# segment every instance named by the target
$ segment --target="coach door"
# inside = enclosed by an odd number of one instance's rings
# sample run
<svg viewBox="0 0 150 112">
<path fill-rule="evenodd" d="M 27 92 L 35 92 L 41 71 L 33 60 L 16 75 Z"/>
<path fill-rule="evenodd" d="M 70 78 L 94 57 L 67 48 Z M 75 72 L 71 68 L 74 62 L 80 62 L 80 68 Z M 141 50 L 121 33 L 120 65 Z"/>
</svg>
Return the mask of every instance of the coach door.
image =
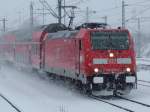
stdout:
<svg viewBox="0 0 150 112">
<path fill-rule="evenodd" d="M 76 74 L 79 75 L 80 73 L 80 53 L 82 48 L 81 45 L 82 47 L 81 43 L 82 44 L 80 39 L 76 39 L 75 42 L 75 47 L 76 55 L 75 53 L 76 59 L 75 63 L 76 65 Z"/>
</svg>

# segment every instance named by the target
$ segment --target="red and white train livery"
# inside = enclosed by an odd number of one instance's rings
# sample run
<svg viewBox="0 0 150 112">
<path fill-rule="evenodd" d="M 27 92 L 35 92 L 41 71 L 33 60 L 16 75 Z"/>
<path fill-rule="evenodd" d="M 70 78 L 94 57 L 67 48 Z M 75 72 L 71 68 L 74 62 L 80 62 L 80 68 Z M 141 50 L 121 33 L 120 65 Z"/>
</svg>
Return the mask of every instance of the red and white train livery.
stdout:
<svg viewBox="0 0 150 112">
<path fill-rule="evenodd" d="M 110 95 L 119 93 L 124 94 L 128 93 L 131 89 L 136 88 L 137 83 L 136 68 L 135 54 L 134 49 L 134 44 L 130 32 L 126 29 L 113 29 L 104 27 L 100 27 L 100 24 L 92 23 L 88 24 L 84 24 L 75 30 L 69 30 L 63 25 L 55 24 L 51 24 L 47 26 L 37 27 L 33 29 L 30 28 L 11 32 L 9 32 L 1 36 L 0 49 L 0 53 L 1 59 L 6 59 L 4 60 L 10 61 L 19 66 L 30 67 L 38 70 L 42 70 L 49 73 L 69 78 L 73 80 L 84 89 L 87 93 L 100 94 L 108 94 Z"/>
</svg>

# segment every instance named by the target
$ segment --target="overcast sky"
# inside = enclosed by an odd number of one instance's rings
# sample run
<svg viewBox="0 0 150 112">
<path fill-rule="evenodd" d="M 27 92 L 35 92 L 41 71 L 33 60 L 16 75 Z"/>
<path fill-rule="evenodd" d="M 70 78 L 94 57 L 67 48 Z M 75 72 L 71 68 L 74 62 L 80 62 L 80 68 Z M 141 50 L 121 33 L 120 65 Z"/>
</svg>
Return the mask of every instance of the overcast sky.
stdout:
<svg viewBox="0 0 150 112">
<path fill-rule="evenodd" d="M 86 11 L 85 13 L 86 7 L 89 7 L 89 10 L 97 12 L 95 14 L 91 13 L 90 13 L 89 17 L 90 21 L 103 22 L 104 22 L 104 19 L 101 17 L 108 16 L 108 23 L 113 26 L 121 26 L 121 4 L 122 0 L 66 0 L 66 4 L 69 5 L 77 5 L 78 7 L 78 9 L 76 11 L 76 15 L 75 24 L 79 24 L 85 22 L 86 20 Z M 7 22 L 7 27 L 9 30 L 15 28 L 19 25 L 23 23 L 25 20 L 29 19 L 29 5 L 31 0 L 5 0 L 0 0 L 0 19 L 3 19 L 1 18 L 6 17 L 8 21 Z M 145 19 L 145 18 L 142 17 L 150 17 L 150 0 L 125 0 L 125 1 L 128 6 L 126 6 L 126 19 L 130 21 L 127 22 L 127 27 L 134 31 L 137 31 L 137 21 L 132 19 L 139 17 L 144 19 L 141 19 L 141 28 L 145 30 L 142 31 L 148 32 L 147 28 L 148 29 L 150 25 L 150 18 Z M 57 11 L 57 0 L 47 0 L 47 1 L 54 10 Z M 57 22 L 56 19 L 51 16 L 47 16 L 45 19 L 45 24 L 48 23 Z M 38 14 L 34 15 L 34 17 L 37 21 L 37 22 L 41 24 L 42 23 L 42 19 L 41 15 L 37 15 Z M 40 0 L 32 0 L 33 1 L 34 1 L 34 7 L 35 9 L 43 7 L 37 2 Z M 0 23 L 0 30 L 2 27 L 2 23 Z"/>
</svg>

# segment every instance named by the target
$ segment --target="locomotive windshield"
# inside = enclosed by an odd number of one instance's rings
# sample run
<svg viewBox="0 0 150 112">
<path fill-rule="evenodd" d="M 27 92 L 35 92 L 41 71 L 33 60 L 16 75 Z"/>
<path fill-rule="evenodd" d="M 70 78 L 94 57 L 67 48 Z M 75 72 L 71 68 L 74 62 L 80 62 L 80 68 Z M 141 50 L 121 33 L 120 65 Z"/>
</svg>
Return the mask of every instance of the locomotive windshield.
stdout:
<svg viewBox="0 0 150 112">
<path fill-rule="evenodd" d="M 126 32 L 92 32 L 91 34 L 92 46 L 93 50 L 125 50 L 129 49 L 129 44 L 128 33 Z"/>
</svg>

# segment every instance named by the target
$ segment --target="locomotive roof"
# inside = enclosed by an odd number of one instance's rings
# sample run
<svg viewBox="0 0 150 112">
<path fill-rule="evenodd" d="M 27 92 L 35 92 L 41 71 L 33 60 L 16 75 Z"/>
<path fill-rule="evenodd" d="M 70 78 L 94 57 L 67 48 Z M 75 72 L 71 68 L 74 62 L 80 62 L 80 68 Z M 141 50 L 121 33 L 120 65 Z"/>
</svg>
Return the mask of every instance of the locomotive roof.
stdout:
<svg viewBox="0 0 150 112">
<path fill-rule="evenodd" d="M 105 23 L 98 23 L 94 22 L 92 23 L 83 23 L 82 25 L 78 26 L 74 29 L 79 30 L 82 28 L 88 29 L 88 28 L 92 29 L 97 28 L 105 28 L 109 25 Z"/>
<path fill-rule="evenodd" d="M 65 31 L 60 31 L 52 33 L 48 33 L 48 38 L 50 39 L 63 38 L 74 38 L 74 36 L 80 31 L 76 30 L 71 31 L 67 30 L 63 30 Z"/>
<path fill-rule="evenodd" d="M 67 30 L 61 31 L 50 33 L 48 33 L 48 38 L 51 39 L 66 38 L 76 38 L 74 37 L 78 34 L 77 33 L 81 31 L 81 34 L 85 35 L 84 34 L 84 33 L 89 32 L 101 32 L 103 34 L 117 32 L 118 34 L 122 33 L 120 34 L 125 33 L 127 33 L 129 31 L 125 29 L 89 29 L 83 28 L 79 30 L 71 30 L 73 31 Z"/>
<path fill-rule="evenodd" d="M 16 41 L 31 41 L 32 39 L 33 32 L 46 32 L 48 33 L 48 37 L 49 39 L 64 38 L 74 38 L 77 33 L 81 30 L 84 31 L 82 30 L 89 31 L 111 31 L 109 32 L 114 31 L 114 32 L 117 31 L 117 32 L 128 31 L 124 29 L 112 29 L 108 28 L 108 30 L 106 27 L 102 27 L 100 26 L 105 26 L 105 24 L 89 23 L 91 24 L 84 23 L 86 24 L 80 25 L 83 27 L 77 28 L 77 30 L 70 31 L 65 25 L 56 23 L 51 23 L 53 24 L 45 25 L 37 26 L 32 28 L 30 27 L 26 28 L 13 31 L 8 32 L 3 35 L 3 37 L 6 36 L 14 36 L 16 37 Z M 94 26 L 96 25 L 96 29 L 92 27 Z M 91 27 L 93 28 L 89 28 L 89 26 Z"/>
</svg>

